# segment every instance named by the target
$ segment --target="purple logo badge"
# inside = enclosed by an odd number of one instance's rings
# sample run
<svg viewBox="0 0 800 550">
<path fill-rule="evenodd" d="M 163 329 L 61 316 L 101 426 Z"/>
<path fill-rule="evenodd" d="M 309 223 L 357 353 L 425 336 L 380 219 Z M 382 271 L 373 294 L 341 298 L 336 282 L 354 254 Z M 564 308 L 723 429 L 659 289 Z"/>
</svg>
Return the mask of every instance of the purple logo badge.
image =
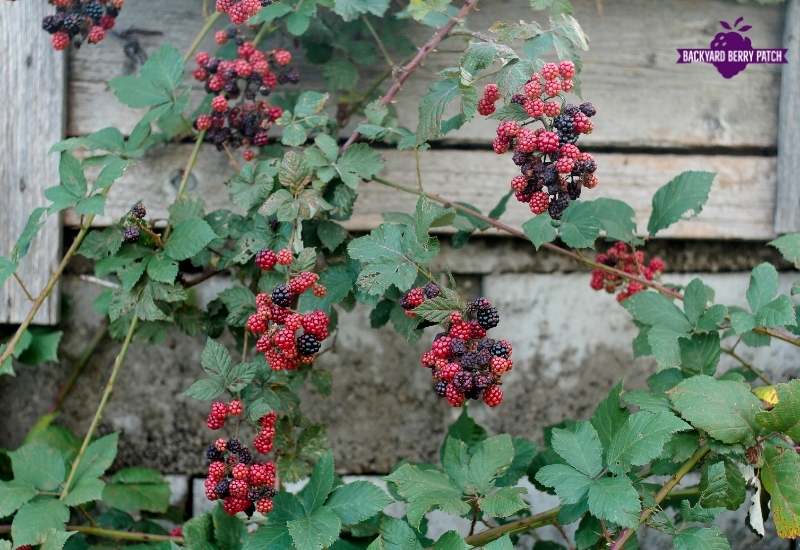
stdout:
<svg viewBox="0 0 800 550">
<path fill-rule="evenodd" d="M 728 32 L 718 32 L 711 42 L 709 48 L 677 48 L 678 56 L 677 64 L 706 63 L 714 65 L 718 71 L 724 78 L 729 79 L 741 72 L 751 63 L 760 64 L 787 64 L 786 49 L 765 49 L 753 48 L 749 37 L 742 35 L 753 27 L 749 25 L 743 25 L 743 18 L 739 17 L 732 25 L 725 21 L 720 21 L 720 25 Z"/>
</svg>

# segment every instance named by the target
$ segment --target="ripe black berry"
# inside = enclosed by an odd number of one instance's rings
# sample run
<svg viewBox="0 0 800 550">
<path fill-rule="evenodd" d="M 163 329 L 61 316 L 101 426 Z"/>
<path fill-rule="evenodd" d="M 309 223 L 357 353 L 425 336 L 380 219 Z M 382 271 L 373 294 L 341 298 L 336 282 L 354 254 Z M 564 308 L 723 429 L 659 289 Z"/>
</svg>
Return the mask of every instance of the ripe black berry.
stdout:
<svg viewBox="0 0 800 550">
<path fill-rule="evenodd" d="M 134 242 L 138 240 L 140 236 L 140 229 L 136 226 L 126 226 L 123 231 L 123 242 Z"/>
<path fill-rule="evenodd" d="M 473 376 L 470 372 L 462 371 L 455 375 L 452 382 L 455 388 L 459 391 L 463 393 L 470 391 L 473 387 Z"/>
<path fill-rule="evenodd" d="M 286 284 L 281 284 L 274 289 L 271 295 L 273 303 L 279 306 L 288 307 L 291 303 L 294 297 L 294 296 Z"/>
<path fill-rule="evenodd" d="M 238 457 L 240 462 L 244 464 L 250 464 L 252 461 L 252 456 L 249 450 L 243 447 L 241 450 L 236 453 Z"/>
<path fill-rule="evenodd" d="M 206 456 L 207 460 L 212 461 L 218 461 L 223 460 L 224 456 L 223 453 L 218 450 L 212 445 L 207 448 Z"/>
<path fill-rule="evenodd" d="M 581 104 L 579 108 L 582 113 L 589 117 L 596 115 L 596 110 L 592 103 L 588 102 L 584 102 L 586 103 Z"/>
<path fill-rule="evenodd" d="M 431 282 L 427 284 L 423 288 L 423 292 L 426 299 L 431 299 L 436 297 L 441 293 L 440 287 L 436 284 Z"/>
<path fill-rule="evenodd" d="M 563 194 L 559 194 L 555 199 L 550 202 L 548 210 L 550 215 L 553 219 L 560 219 L 564 211 L 568 207 L 569 203 L 569 199 L 567 195 Z"/>
<path fill-rule="evenodd" d="M 473 375 L 473 385 L 475 389 L 479 390 L 483 390 L 485 389 L 494 383 L 494 378 L 491 374 L 478 372 Z"/>
<path fill-rule="evenodd" d="M 434 390 L 437 395 L 441 397 L 445 397 L 447 387 L 447 383 L 443 381 L 437 381 L 434 386 Z"/>
<path fill-rule="evenodd" d="M 574 131 L 574 125 L 572 117 L 563 113 L 557 116 L 556 116 L 553 122 L 553 126 L 559 134 L 572 134 Z"/>
<path fill-rule="evenodd" d="M 490 329 L 496 327 L 499 323 L 499 315 L 497 309 L 493 307 L 480 309 L 477 313 L 477 320 L 480 325 L 485 329 Z"/>
<path fill-rule="evenodd" d="M 495 341 L 491 347 L 491 351 L 492 355 L 499 357 L 506 358 L 509 356 L 510 351 L 506 345 L 506 344 L 501 341 Z"/>
<path fill-rule="evenodd" d="M 97 3 L 93 2 L 85 5 L 83 9 L 84 14 L 92 19 L 96 22 L 99 22 L 102 17 L 104 13 L 103 6 Z"/>
<path fill-rule="evenodd" d="M 297 348 L 299 353 L 304 356 L 308 356 L 313 355 L 319 351 L 322 343 L 312 334 L 304 334 L 297 338 Z"/>
<path fill-rule="evenodd" d="M 562 113 L 568 115 L 566 116 L 573 117 L 579 111 L 579 107 L 573 104 L 566 104 L 562 110 Z"/>
<path fill-rule="evenodd" d="M 61 29 L 63 24 L 62 19 L 57 16 L 53 15 L 49 15 L 44 17 L 42 23 L 42 28 L 47 32 L 51 34 L 55 33 Z"/>
<path fill-rule="evenodd" d="M 136 218 L 141 219 L 145 218 L 146 214 L 146 209 L 142 202 L 138 202 L 130 209 L 130 214 Z"/>
<path fill-rule="evenodd" d="M 241 442 L 237 439 L 230 439 L 227 443 L 226 448 L 231 452 L 238 454 L 243 448 Z"/>
<path fill-rule="evenodd" d="M 216 484 L 214 491 L 219 497 L 223 498 L 227 497 L 229 493 L 230 479 L 226 478 Z"/>
<path fill-rule="evenodd" d="M 458 356 L 462 355 L 467 352 L 467 349 L 465 341 L 457 338 L 451 341 L 451 354 Z"/>
</svg>

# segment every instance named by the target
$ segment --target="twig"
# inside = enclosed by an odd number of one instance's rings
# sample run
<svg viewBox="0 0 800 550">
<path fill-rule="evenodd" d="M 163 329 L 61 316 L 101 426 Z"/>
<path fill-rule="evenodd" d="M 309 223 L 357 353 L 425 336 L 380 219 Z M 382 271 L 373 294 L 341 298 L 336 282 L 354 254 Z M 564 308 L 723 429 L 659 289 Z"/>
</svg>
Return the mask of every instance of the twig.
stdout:
<svg viewBox="0 0 800 550">
<path fill-rule="evenodd" d="M 490 529 L 481 532 L 466 538 L 465 542 L 471 546 L 480 547 L 504 536 L 523 532 L 549 525 L 556 524 L 560 507 L 556 507 L 544 512 Z"/>
<path fill-rule="evenodd" d="M 522 231 L 483 214 L 473 209 L 454 202 L 437 194 L 423 191 L 378 177 L 374 177 L 371 181 L 408 193 L 420 196 L 424 196 L 429 199 L 478 219 L 495 228 L 514 236 L 528 240 L 527 235 Z M 635 281 L 668 297 L 679 300 L 683 300 L 683 296 L 680 292 L 656 282 L 637 275 L 630 274 L 616 268 L 589 259 L 572 250 L 566 249 L 552 243 L 544 243 L 541 247 L 553 252 L 570 258 L 593 269 L 599 269 L 631 281 Z M 752 330 L 757 333 L 766 335 L 791 344 L 800 348 L 800 339 L 776 330 L 762 327 L 757 327 Z"/>
<path fill-rule="evenodd" d="M 99 404 L 95 412 L 94 416 L 77 455 L 73 462 L 68 476 L 60 496 L 60 500 L 64 500 L 69 493 L 70 486 L 75 476 L 82 459 L 89 445 L 101 419 L 105 408 L 110 398 L 116 379 L 123 364 L 138 323 L 138 318 L 135 313 L 130 324 L 123 344 L 115 359 L 109 379 L 106 385 Z"/>
<path fill-rule="evenodd" d="M 223 270 L 209 269 L 193 277 L 188 277 L 184 274 L 181 278 L 181 281 L 184 288 L 190 288 L 218 275 L 225 273 L 227 273 L 227 270 Z"/>
<path fill-rule="evenodd" d="M 65 530 L 70 531 L 79 532 L 87 535 L 114 540 L 137 542 L 174 542 L 180 544 L 184 543 L 183 537 L 167 535 L 160 535 L 140 532 L 122 531 L 97 527 L 77 525 L 67 525 Z M 11 532 L 11 525 L 0 525 L 0 534 L 7 534 Z"/>
<path fill-rule="evenodd" d="M 710 450 L 708 446 L 704 445 L 697 450 L 660 489 L 655 495 L 654 500 L 656 505 L 660 504 L 669 494 L 676 485 L 680 482 L 683 477 L 691 471 Z M 622 549 L 629 538 L 635 533 L 637 528 L 627 528 L 622 531 L 609 550 L 618 550 Z M 657 506 L 654 506 L 643 511 L 640 516 L 639 525 L 644 523 L 655 513 Z"/>
<path fill-rule="evenodd" d="M 202 146 L 206 132 L 202 131 L 197 135 L 193 149 L 183 171 L 181 180 L 177 192 L 175 202 L 180 200 L 185 191 L 189 178 L 198 158 L 199 152 Z M 171 231 L 171 225 L 167 225 L 162 239 L 163 243 L 167 241 Z"/>
<path fill-rule="evenodd" d="M 374 39 L 386 62 L 389 67 L 393 69 L 396 65 L 382 40 L 372 25 L 369 21 L 367 16 L 362 16 L 362 20 L 367 28 Z"/>
<path fill-rule="evenodd" d="M 742 367 L 751 372 L 767 384 L 771 385 L 772 383 L 771 379 L 762 371 L 750 363 L 748 362 L 734 351 L 735 348 L 721 348 L 722 352 L 728 355 L 740 363 Z"/>
<path fill-rule="evenodd" d="M 202 41 L 222 14 L 221 12 L 216 12 L 206 18 L 205 23 L 194 39 L 190 47 L 185 54 L 183 59 L 186 63 L 199 47 Z"/>
<path fill-rule="evenodd" d="M 16 272 L 14 271 L 13 276 L 20 286 L 27 299 L 32 302 L 36 300 L 31 294 L 26 286 L 22 280 Z"/>
<path fill-rule="evenodd" d="M 275 28 L 271 25 L 267 23 L 263 23 L 260 28 L 258 32 L 255 36 L 252 43 L 256 46 L 258 46 L 265 36 Z"/>
<path fill-rule="evenodd" d="M 86 347 L 78 360 L 75 364 L 71 373 L 68 379 L 59 391 L 54 402 L 51 412 L 56 412 L 60 410 L 75 384 L 87 365 L 99 345 L 105 338 L 108 332 L 108 323 L 104 320 L 101 326 L 97 331 Z"/>
<path fill-rule="evenodd" d="M 406 81 L 420 65 L 428 55 L 476 5 L 479 0 L 467 0 L 457 14 L 452 18 L 445 25 L 435 32 L 427 42 L 422 46 L 414 57 L 405 65 L 400 69 L 398 74 L 393 83 L 380 100 L 381 105 L 388 105 L 395 97 Z M 360 135 L 359 131 L 355 131 L 341 147 L 342 151 L 346 150 L 357 140 Z"/>
</svg>

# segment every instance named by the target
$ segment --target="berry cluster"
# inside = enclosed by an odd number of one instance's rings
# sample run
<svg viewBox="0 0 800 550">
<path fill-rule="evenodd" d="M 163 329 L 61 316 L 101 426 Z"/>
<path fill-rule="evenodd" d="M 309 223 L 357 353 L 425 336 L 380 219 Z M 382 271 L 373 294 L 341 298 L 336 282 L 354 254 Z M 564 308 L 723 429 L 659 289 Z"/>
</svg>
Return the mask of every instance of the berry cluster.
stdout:
<svg viewBox="0 0 800 550">
<path fill-rule="evenodd" d="M 311 364 L 320 350 L 322 341 L 328 337 L 329 317 L 325 312 L 318 310 L 301 314 L 294 309 L 300 295 L 310 290 L 317 296 L 325 296 L 326 288 L 318 283 L 319 277 L 316 273 L 305 271 L 290 277 L 287 283 L 277 285 L 270 293 L 261 293 L 256 296 L 256 312 L 249 317 L 246 323 L 246 329 L 257 336 L 256 349 L 265 355 L 267 361 L 273 370 L 295 370 L 302 364 Z M 263 270 L 271 270 L 277 265 L 289 266 L 294 261 L 290 250 L 285 249 L 277 253 L 270 250 L 265 250 L 258 253 L 255 260 L 257 266 Z"/>
<path fill-rule="evenodd" d="M 591 118 L 595 113 L 595 107 L 589 102 L 580 105 L 564 104 L 562 93 L 572 89 L 575 66 L 570 60 L 559 63 L 546 63 L 539 72 L 534 73 L 518 93 L 512 97 L 511 102 L 520 106 L 528 118 L 522 121 L 504 120 L 498 126 L 492 149 L 499 155 L 513 149 L 513 162 L 520 167 L 521 174 L 512 179 L 511 186 L 517 200 L 528 204 L 534 215 L 548 212 L 552 218 L 559 219 L 571 201 L 579 197 L 583 187 L 592 189 L 599 183 L 594 173 L 597 167 L 593 156 L 581 151 L 575 144 L 581 134 L 591 133 L 593 126 Z M 483 98 L 479 102 L 478 111 L 485 115 L 493 113 L 500 95 L 496 84 L 490 84 L 485 87 Z M 543 126 L 534 130 L 527 125 L 539 120 Z"/>
<path fill-rule="evenodd" d="M 277 418 L 275 412 L 271 412 L 266 415 L 262 416 L 259 422 L 259 430 L 254 439 L 253 444 L 254 448 L 261 454 L 268 454 L 273 448 L 275 433 L 275 425 Z"/>
<path fill-rule="evenodd" d="M 114 27 L 117 18 L 125 0 L 49 0 L 50 4 L 56 6 L 56 13 L 42 18 L 42 28 L 52 35 L 51 39 L 53 48 L 57 50 L 64 50 L 71 45 L 77 48 L 85 41 L 91 44 L 99 43 L 105 38 L 106 32 Z"/>
<path fill-rule="evenodd" d="M 261 147 L 267 145 L 269 131 L 273 124 L 283 113 L 282 109 L 258 98 L 267 96 L 280 84 L 299 82 L 298 70 L 287 68 L 292 59 L 291 53 L 286 50 L 276 49 L 266 52 L 257 49 L 253 43 L 244 41 L 236 29 L 218 32 L 217 41 L 223 43 L 232 37 L 238 44 L 236 59 L 226 60 L 213 57 L 207 52 L 199 52 L 196 57 L 197 66 L 193 74 L 198 81 L 204 82 L 206 91 L 217 95 L 211 100 L 212 113 L 199 115 L 194 124 L 198 130 L 206 131 L 205 141 L 215 144 L 218 149 L 246 147 L 243 156 L 247 162 L 255 158 L 255 152 L 248 147 Z"/>
<path fill-rule="evenodd" d="M 510 357 L 512 349 L 509 341 L 487 338 L 487 331 L 499 325 L 499 313 L 486 298 L 479 298 L 467 304 L 466 317 L 460 312 L 454 312 L 450 315 L 447 331 L 436 336 L 429 351 L 425 352 L 421 358 L 422 365 L 432 369 L 435 392 L 441 397 L 445 397 L 452 407 L 461 407 L 467 399 L 481 399 L 492 408 L 499 405 L 503 398 L 503 392 L 500 386 L 500 378 L 513 367 Z"/>
<path fill-rule="evenodd" d="M 651 281 L 659 277 L 664 270 L 665 264 L 661 258 L 653 257 L 647 262 L 643 251 L 634 251 L 626 243 L 617 242 L 604 253 L 598 254 L 596 258 L 597 262 L 623 271 L 628 274 L 639 276 Z M 622 276 L 599 269 L 594 269 L 592 273 L 590 286 L 595 290 L 605 290 L 609 293 L 618 292 L 616 299 L 621 302 L 645 288 L 642 283 L 632 280 L 627 280 Z"/>
<path fill-rule="evenodd" d="M 216 11 L 224 13 L 228 15 L 232 23 L 236 25 L 240 25 L 244 23 L 259 12 L 261 8 L 271 4 L 273 0 L 216 0 Z"/>
<path fill-rule="evenodd" d="M 243 403 L 239 399 L 235 399 L 227 403 L 216 401 L 212 402 L 207 420 L 207 427 L 212 430 L 218 430 L 223 428 L 228 417 L 240 417 L 244 411 Z"/>
<path fill-rule="evenodd" d="M 143 203 L 138 202 L 131 208 L 123 218 L 122 222 L 123 232 L 123 242 L 138 242 L 144 230 L 145 233 L 151 233 L 148 223 L 144 219 L 147 213 Z"/>
<path fill-rule="evenodd" d="M 255 463 L 250 453 L 237 439 L 219 439 L 207 449 L 208 468 L 207 477 L 205 481 L 205 494 L 210 501 L 223 500 L 223 510 L 232 516 L 243 511 L 250 517 L 255 511 L 266 514 L 272 511 L 273 505 L 272 499 L 275 495 L 276 468 L 273 462 Z"/>
<path fill-rule="evenodd" d="M 413 288 L 404 294 L 400 300 L 400 306 L 405 310 L 405 314 L 410 317 L 414 317 L 416 314 L 412 311 L 428 299 L 435 298 L 440 295 L 441 291 L 440 287 L 436 284 L 431 282 L 422 287 L 417 287 Z"/>
</svg>

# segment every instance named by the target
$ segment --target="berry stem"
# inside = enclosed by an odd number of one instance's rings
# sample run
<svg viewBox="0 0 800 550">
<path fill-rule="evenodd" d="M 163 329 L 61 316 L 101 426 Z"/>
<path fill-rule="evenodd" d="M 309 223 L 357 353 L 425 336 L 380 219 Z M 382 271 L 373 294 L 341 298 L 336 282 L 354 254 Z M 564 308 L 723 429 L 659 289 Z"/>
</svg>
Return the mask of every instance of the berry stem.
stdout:
<svg viewBox="0 0 800 550">
<path fill-rule="evenodd" d="M 362 16 L 362 20 L 365 25 L 374 39 L 386 62 L 389 67 L 393 69 L 396 65 L 385 45 L 378 34 L 373 26 L 370 22 L 367 16 Z"/>
<path fill-rule="evenodd" d="M 522 231 L 472 209 L 457 203 L 437 194 L 423 191 L 378 177 L 373 177 L 371 181 L 411 194 L 424 197 L 481 220 L 491 226 L 516 237 L 528 240 L 527 236 Z M 544 243 L 541 247 L 553 252 L 570 258 L 589 267 L 611 273 L 630 281 L 635 281 L 668 297 L 679 300 L 683 300 L 683 295 L 676 290 L 634 274 L 630 274 L 587 258 L 574 251 L 566 249 L 552 243 Z M 762 327 L 755 327 L 752 332 L 767 335 L 800 348 L 800 339 L 780 331 Z"/>
<path fill-rule="evenodd" d="M 771 379 L 762 371 L 747 361 L 742 357 L 736 353 L 734 348 L 722 348 L 721 351 L 739 362 L 742 367 L 751 372 L 767 384 L 771 386 L 772 382 Z"/>
<path fill-rule="evenodd" d="M 457 14 L 452 18 L 445 25 L 435 32 L 427 42 L 423 45 L 412 59 L 398 71 L 397 75 L 393 83 L 384 95 L 379 100 L 380 104 L 387 105 L 393 100 L 403 86 L 406 81 L 421 64 L 427 56 L 442 40 L 446 38 L 456 25 L 463 21 L 466 16 L 477 4 L 479 0 L 467 0 Z M 348 149 L 360 136 L 359 132 L 355 131 L 341 147 L 341 151 Z"/>
<path fill-rule="evenodd" d="M 69 493 L 70 486 L 76 474 L 77 470 L 97 428 L 102 417 L 105 408 L 110 398 L 116 379 L 123 364 L 138 323 L 138 318 L 135 313 L 130 324 L 124 341 L 120 350 L 115 358 L 111 373 L 102 395 L 101 399 L 78 453 L 72 464 L 70 471 L 60 496 L 60 500 L 64 500 Z"/>
<path fill-rule="evenodd" d="M 206 133 L 205 131 L 201 131 L 197 136 L 194 146 L 186 165 L 183 171 L 181 180 L 176 195 L 175 202 L 179 201 L 184 193 L 191 173 L 197 161 Z M 171 231 L 171 225 L 168 225 L 161 240 L 166 243 Z"/>
<path fill-rule="evenodd" d="M 639 521 L 639 525 L 645 523 L 656 511 L 658 506 L 669 494 L 672 490 L 682 479 L 686 475 L 695 467 L 710 450 L 709 445 L 704 445 L 697 450 L 660 489 L 656 494 L 654 498 L 655 506 L 645 509 L 641 514 Z M 618 550 L 622 549 L 627 541 L 636 531 L 638 527 L 636 528 L 627 528 L 622 531 L 617 539 L 610 548 L 610 550 Z"/>
<path fill-rule="evenodd" d="M 192 57 L 199 47 L 202 41 L 222 14 L 221 12 L 215 12 L 205 19 L 207 20 L 194 39 L 190 47 L 185 54 L 183 59 L 185 63 Z"/>
<path fill-rule="evenodd" d="M 20 286 L 27 299 L 34 303 L 35 299 L 29 291 L 27 287 L 17 273 L 15 272 L 13 276 Z"/>
<path fill-rule="evenodd" d="M 115 540 L 137 542 L 174 542 L 182 545 L 184 541 L 183 537 L 167 535 L 160 535 L 141 532 L 123 531 L 83 525 L 68 525 L 65 527 L 67 531 L 78 532 L 91 536 L 108 539 Z M 11 532 L 11 525 L 0 525 L 0 534 L 7 534 Z"/>
</svg>

